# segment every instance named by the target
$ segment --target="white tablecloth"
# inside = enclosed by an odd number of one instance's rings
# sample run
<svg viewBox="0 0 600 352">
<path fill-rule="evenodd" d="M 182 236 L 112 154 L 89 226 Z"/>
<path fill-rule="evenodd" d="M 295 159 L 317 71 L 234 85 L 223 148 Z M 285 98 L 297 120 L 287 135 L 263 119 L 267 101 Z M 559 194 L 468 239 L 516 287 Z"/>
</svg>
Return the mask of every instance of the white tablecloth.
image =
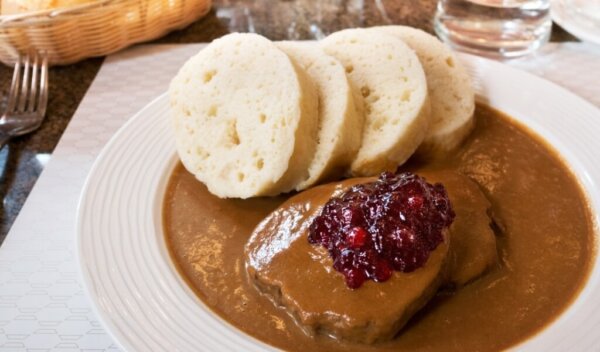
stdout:
<svg viewBox="0 0 600 352">
<path fill-rule="evenodd" d="M 104 351 L 115 351 L 119 349 L 99 323 L 82 288 L 76 255 L 76 238 L 75 227 L 77 204 L 83 184 L 95 158 L 109 139 L 125 121 L 154 98 L 165 91 L 171 78 L 183 62 L 201 48 L 201 44 L 191 45 L 143 45 L 122 52 L 107 58 L 33 189 L 0 250 L 0 351 Z M 580 95 L 600 107 L 600 48 L 587 43 L 549 44 L 535 56 L 508 63 L 550 80 Z"/>
</svg>

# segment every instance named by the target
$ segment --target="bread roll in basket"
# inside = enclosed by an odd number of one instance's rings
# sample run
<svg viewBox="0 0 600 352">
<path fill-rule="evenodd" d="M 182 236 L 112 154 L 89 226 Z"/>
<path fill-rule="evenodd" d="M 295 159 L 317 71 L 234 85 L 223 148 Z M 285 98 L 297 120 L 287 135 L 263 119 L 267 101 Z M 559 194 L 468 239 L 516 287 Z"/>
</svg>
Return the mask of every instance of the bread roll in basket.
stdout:
<svg viewBox="0 0 600 352">
<path fill-rule="evenodd" d="M 210 10 L 211 0 L 0 0 L 0 61 L 9 65 L 14 63 L 19 54 L 33 51 L 44 52 L 48 54 L 50 64 L 59 65 L 72 63 L 90 57 L 107 55 L 133 44 L 157 38 L 173 30 L 182 28 L 203 16 Z"/>
</svg>

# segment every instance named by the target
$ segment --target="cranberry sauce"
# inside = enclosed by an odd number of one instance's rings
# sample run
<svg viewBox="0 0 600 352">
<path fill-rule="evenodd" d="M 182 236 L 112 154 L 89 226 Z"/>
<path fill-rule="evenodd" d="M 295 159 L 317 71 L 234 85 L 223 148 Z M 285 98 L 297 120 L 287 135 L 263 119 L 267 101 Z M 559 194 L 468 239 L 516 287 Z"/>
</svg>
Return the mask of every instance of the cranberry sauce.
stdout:
<svg viewBox="0 0 600 352">
<path fill-rule="evenodd" d="M 312 244 L 320 244 L 326 248 L 333 260 L 333 268 L 343 274 L 348 287 L 354 289 L 359 288 L 368 278 L 378 282 L 384 282 L 390 278 L 394 270 L 404 272 L 414 271 L 425 264 L 431 252 L 444 240 L 442 231 L 452 223 L 455 215 L 444 187 L 439 183 L 432 185 L 417 175 L 408 172 L 397 174 L 385 171 L 375 182 L 355 185 L 339 196 L 330 199 L 310 225 L 308 241 Z"/>
</svg>

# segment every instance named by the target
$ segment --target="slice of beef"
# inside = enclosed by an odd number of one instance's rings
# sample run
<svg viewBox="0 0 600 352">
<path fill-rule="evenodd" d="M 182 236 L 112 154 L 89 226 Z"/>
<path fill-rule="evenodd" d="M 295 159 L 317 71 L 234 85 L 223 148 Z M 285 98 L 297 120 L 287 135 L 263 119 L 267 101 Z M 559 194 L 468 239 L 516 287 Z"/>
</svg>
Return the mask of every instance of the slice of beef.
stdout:
<svg viewBox="0 0 600 352">
<path fill-rule="evenodd" d="M 429 182 L 440 182 L 445 186 L 454 209 L 456 216 L 450 228 L 451 241 L 448 274 L 446 285 L 457 287 L 462 286 L 484 274 L 487 270 L 497 263 L 497 251 L 495 234 L 491 227 L 491 219 L 489 215 L 491 204 L 475 182 L 467 177 L 451 171 L 420 172 Z"/>
<path fill-rule="evenodd" d="M 479 276 L 496 260 L 494 235 L 489 228 L 490 220 L 486 212 L 489 204 L 476 185 L 466 177 L 450 172 L 432 172 L 424 174 L 428 182 L 442 182 L 446 187 L 457 216 L 449 231 L 444 231 L 444 242 L 437 246 L 423 267 L 409 273 L 395 271 L 390 279 L 382 283 L 367 280 L 360 288 L 353 290 L 348 288 L 342 274 L 333 269 L 333 263 L 326 249 L 320 246 L 311 245 L 307 239 L 310 224 L 326 202 L 354 184 L 372 182 L 373 178 L 355 179 L 313 188 L 294 196 L 267 217 L 255 230 L 246 246 L 246 265 L 249 276 L 256 288 L 276 304 L 284 308 L 308 335 L 322 334 L 341 339 L 364 343 L 388 340 L 394 337 L 410 318 L 429 301 L 442 285 L 462 285 Z"/>
</svg>

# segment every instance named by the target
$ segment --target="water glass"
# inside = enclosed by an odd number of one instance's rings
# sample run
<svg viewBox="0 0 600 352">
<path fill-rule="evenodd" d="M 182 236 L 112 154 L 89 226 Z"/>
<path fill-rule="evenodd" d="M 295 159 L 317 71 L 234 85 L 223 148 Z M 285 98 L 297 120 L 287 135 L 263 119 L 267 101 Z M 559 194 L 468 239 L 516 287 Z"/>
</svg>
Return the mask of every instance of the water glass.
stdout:
<svg viewBox="0 0 600 352">
<path fill-rule="evenodd" d="M 512 58 L 521 56 L 531 53 L 548 41 L 551 31 L 550 0 L 439 0 L 434 21 L 435 30 L 439 37 L 456 49 L 480 55 L 498 58 Z"/>
</svg>

